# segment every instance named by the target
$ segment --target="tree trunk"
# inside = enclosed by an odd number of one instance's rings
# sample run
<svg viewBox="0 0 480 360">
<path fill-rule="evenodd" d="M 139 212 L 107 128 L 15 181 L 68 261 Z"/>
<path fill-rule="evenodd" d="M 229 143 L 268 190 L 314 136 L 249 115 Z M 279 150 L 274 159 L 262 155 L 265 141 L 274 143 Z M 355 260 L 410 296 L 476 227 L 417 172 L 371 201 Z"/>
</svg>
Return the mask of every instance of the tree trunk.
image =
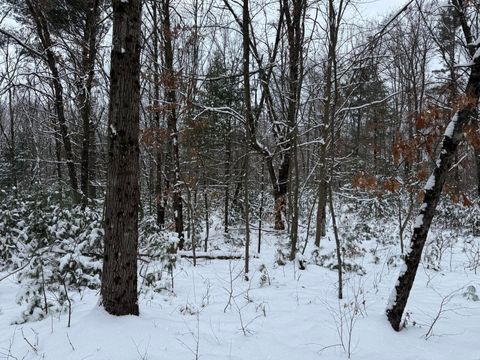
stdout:
<svg viewBox="0 0 480 360">
<path fill-rule="evenodd" d="M 207 252 L 208 248 L 208 244 L 210 228 L 209 211 L 208 191 L 208 184 L 206 181 L 206 187 L 204 191 L 204 196 L 205 216 L 205 234 L 204 247 L 204 251 Z"/>
<path fill-rule="evenodd" d="M 16 155 L 16 149 L 15 144 L 16 140 L 15 135 L 14 118 L 15 118 L 14 114 L 13 105 L 12 93 L 12 89 L 8 89 L 8 105 L 9 109 L 10 127 L 10 155 L 11 177 L 11 184 L 15 189 L 15 193 L 17 190 L 17 176 Z"/>
<path fill-rule="evenodd" d="M 286 214 L 286 199 L 287 191 L 282 189 L 278 190 L 274 190 L 274 230 L 285 230 L 285 225 L 284 218 Z"/>
<path fill-rule="evenodd" d="M 63 94 L 63 87 L 57 65 L 57 59 L 53 51 L 53 45 L 47 23 L 41 8 L 39 4 L 32 2 L 32 0 L 26 0 L 26 3 L 35 23 L 36 31 L 46 55 L 46 61 L 52 76 L 51 79 L 54 92 L 54 99 L 57 119 L 65 151 L 65 155 L 67 163 L 67 168 L 70 181 L 70 185 L 73 202 L 77 203 L 79 199 L 78 186 L 72 146 L 66 120 L 65 114 Z"/>
<path fill-rule="evenodd" d="M 231 141 L 232 143 L 231 134 L 231 121 L 230 116 L 227 121 L 227 126 L 226 133 L 227 131 L 226 142 L 226 152 L 225 156 L 226 156 L 224 173 L 225 181 L 224 179 L 225 187 L 225 192 L 224 213 L 224 235 L 228 234 L 229 230 L 229 222 L 230 200 L 230 185 L 231 175 L 230 177 L 231 171 Z"/>
<path fill-rule="evenodd" d="M 474 155 L 475 157 L 476 169 L 477 179 L 476 177 L 477 183 L 477 190 L 479 197 L 480 195 L 480 149 L 475 149 Z"/>
<path fill-rule="evenodd" d="M 96 28 L 99 10 L 99 0 L 90 0 L 87 5 L 86 14 L 86 19 L 82 47 L 82 58 L 81 71 L 82 79 L 86 80 L 81 82 L 80 101 L 82 122 L 83 124 L 83 133 L 81 157 L 81 167 L 80 186 L 82 194 L 82 201 L 85 206 L 91 195 L 95 195 L 91 181 L 90 175 L 92 171 L 92 150 L 94 139 L 94 123 L 92 120 L 92 91 L 94 76 L 94 71 L 97 48 L 97 33 Z"/>
<path fill-rule="evenodd" d="M 325 167 L 321 166 L 320 174 L 321 178 L 318 185 L 318 204 L 316 220 L 315 246 L 318 247 L 320 246 L 321 237 L 326 235 L 326 214 L 327 192 L 327 184 L 325 178 Z"/>
<path fill-rule="evenodd" d="M 290 237 L 291 248 L 290 251 L 290 260 L 293 261 L 296 257 L 298 238 L 299 209 L 299 182 L 298 150 L 296 129 L 294 132 L 294 137 L 293 141 L 294 151 L 293 149 L 295 163 L 294 164 L 294 179 L 289 182 L 294 185 L 292 189 L 293 193 L 292 196 L 292 200 L 290 206 L 292 214 Z"/>
<path fill-rule="evenodd" d="M 170 136 L 169 143 L 169 154 L 173 171 L 170 174 L 170 185 L 172 188 L 172 202 L 174 214 L 175 227 L 179 240 L 178 245 L 178 249 L 182 250 L 184 246 L 184 234 L 183 207 L 181 191 L 180 169 L 179 148 L 176 106 L 177 108 L 176 95 L 176 86 L 174 66 L 173 64 L 174 56 L 172 44 L 172 32 L 170 20 L 170 0 L 163 0 L 163 24 L 165 75 L 164 73 L 165 83 L 165 95 L 167 103 L 170 108 L 167 120 L 167 124 Z"/>
<path fill-rule="evenodd" d="M 248 143 L 251 138 L 254 124 L 252 107 L 251 102 L 250 73 L 250 50 L 249 46 L 250 42 L 250 35 L 249 31 L 250 27 L 249 6 L 248 0 L 243 0 L 242 14 L 243 58 L 243 71 L 244 91 L 243 91 L 245 107 L 246 126 L 245 157 L 245 164 L 243 176 L 245 182 L 244 187 L 244 198 L 245 202 L 244 206 L 245 224 L 245 230 L 246 234 L 245 243 L 245 266 L 244 270 L 246 279 L 249 272 L 249 251 L 250 241 L 249 196 L 248 178 L 249 156 L 249 147 Z"/>
<path fill-rule="evenodd" d="M 330 125 L 330 145 L 328 149 L 331 153 L 333 159 L 335 149 L 333 145 L 334 139 L 335 114 L 338 91 L 335 86 L 337 81 L 336 70 L 336 49 L 338 38 L 339 25 L 343 10 L 336 11 L 333 0 L 329 0 L 328 7 L 328 19 L 329 23 L 328 32 L 328 54 L 325 72 L 324 103 L 322 134 L 323 143 L 320 147 L 320 158 L 321 166 L 319 167 L 320 175 L 320 182 L 318 191 L 319 203 L 317 213 L 317 224 L 315 244 L 318 248 L 321 237 L 325 235 L 326 219 L 326 206 L 327 202 L 328 188 L 333 180 L 333 171 L 330 171 L 330 178 L 327 182 L 327 140 L 328 134 L 326 125 Z M 330 166 L 334 166 L 333 162 Z"/>
<path fill-rule="evenodd" d="M 108 131 L 108 154 L 107 189 L 105 203 L 105 231 L 104 258 L 101 293 L 103 307 L 112 315 L 138 315 L 137 290 L 138 213 L 139 209 L 139 142 L 140 66 L 141 0 L 130 0 L 126 2 L 119 0 L 113 0 L 113 45 L 111 54 L 109 122 Z"/>
<path fill-rule="evenodd" d="M 153 53 L 154 75 L 153 74 L 154 97 L 153 101 L 155 125 L 158 131 L 161 126 L 160 121 L 159 103 L 160 93 L 160 67 L 159 44 L 159 35 L 158 30 L 159 26 L 158 17 L 158 11 L 157 2 L 153 0 L 152 14 L 153 12 Z M 165 222 L 165 206 L 163 197 L 162 178 L 163 177 L 162 170 L 162 147 L 160 141 L 156 141 L 156 173 L 155 196 L 157 219 L 157 224 L 161 230 L 164 228 Z"/>
<path fill-rule="evenodd" d="M 338 269 L 337 268 L 338 280 L 339 283 L 338 288 L 338 299 L 343 299 L 343 270 L 342 253 L 341 244 L 338 232 L 333 201 L 333 195 L 332 190 L 331 183 L 328 183 L 329 199 L 329 204 L 331 213 L 333 230 L 334 230 L 334 234 L 336 246 L 337 265 Z"/>
<path fill-rule="evenodd" d="M 246 171 L 243 177 L 245 182 L 244 189 L 244 202 L 245 230 L 245 267 L 244 269 L 245 273 L 245 277 L 248 281 L 249 266 L 250 256 L 250 212 L 249 189 L 249 174 L 248 170 L 249 158 L 249 148 L 247 144 L 246 149 L 246 163 L 247 161 Z"/>
<path fill-rule="evenodd" d="M 264 202 L 264 189 L 265 191 L 264 178 L 265 166 L 264 161 L 262 161 L 261 176 L 261 187 L 260 191 L 261 191 L 260 197 L 261 195 L 260 202 L 259 211 L 258 232 L 258 234 L 257 253 L 260 254 L 261 250 L 262 234 L 262 225 Z"/>
<path fill-rule="evenodd" d="M 282 156 L 288 168 L 291 160 L 293 160 L 294 169 L 294 185 L 292 201 L 290 207 L 292 210 L 292 219 L 290 237 L 291 245 L 290 260 L 294 259 L 297 251 L 298 227 L 298 218 L 299 174 L 298 159 L 297 136 L 298 132 L 297 127 L 297 118 L 301 88 L 302 68 L 303 25 L 302 21 L 306 3 L 304 0 L 294 0 L 291 12 L 288 9 L 288 1 L 284 0 L 285 16 L 287 30 L 289 65 L 289 73 L 288 106 L 287 111 L 288 137 L 289 141 L 288 146 L 288 151 Z M 283 183 L 280 175 L 282 167 L 279 174 L 279 184 Z M 290 151 L 293 151 L 293 159 L 290 158 Z M 288 188 L 288 184 L 284 187 Z"/>
<path fill-rule="evenodd" d="M 471 71 L 465 92 L 463 107 L 455 113 L 445 132 L 442 145 L 436 165 L 424 189 L 424 201 L 417 216 L 409 250 L 405 256 L 405 267 L 400 274 L 396 285 L 392 293 L 386 313 L 389 321 L 396 332 L 401 329 L 401 320 L 416 274 L 421 258 L 422 253 L 436 208 L 440 198 L 443 186 L 453 163 L 458 145 L 462 141 L 464 125 L 474 116 L 480 93 L 480 57 L 473 57 L 477 49 L 471 48 L 469 50 L 472 57 Z M 467 35 L 469 29 L 464 27 L 464 32 L 467 42 L 471 46 L 472 42 Z M 465 22 L 464 13 L 460 11 L 460 5 L 455 1 L 459 14 Z"/>
</svg>

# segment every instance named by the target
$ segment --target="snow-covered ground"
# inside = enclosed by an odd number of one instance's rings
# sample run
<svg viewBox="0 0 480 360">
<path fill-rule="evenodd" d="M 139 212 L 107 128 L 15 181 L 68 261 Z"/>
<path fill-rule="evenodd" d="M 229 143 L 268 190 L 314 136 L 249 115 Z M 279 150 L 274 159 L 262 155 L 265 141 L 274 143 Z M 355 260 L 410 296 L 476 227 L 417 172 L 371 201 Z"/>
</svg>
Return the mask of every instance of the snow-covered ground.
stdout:
<svg viewBox="0 0 480 360">
<path fill-rule="evenodd" d="M 275 237 L 272 232 L 265 236 L 261 256 L 252 259 L 252 271 L 248 282 L 243 278 L 243 260 L 200 260 L 196 267 L 183 258 L 175 270 L 174 292 L 140 296 L 140 317 L 112 317 L 97 306 L 98 294 L 90 290 L 75 297 L 71 325 L 67 328 L 68 314 L 51 316 L 40 322 L 12 325 L 22 309 L 14 302 L 19 287 L 12 276 L 0 283 L 0 359 L 100 359 L 122 360 L 147 359 L 151 360 L 224 359 L 246 360 L 335 359 L 354 359 L 425 360 L 480 360 L 480 301 L 474 301 L 464 295 L 468 285 L 480 290 L 480 276 L 465 270 L 465 258 L 460 249 L 454 248 L 452 256 L 445 256 L 445 271 L 434 271 L 421 266 L 407 307 L 408 327 L 398 334 L 392 330 L 383 313 L 399 269 L 386 265 L 393 249 L 378 247 L 372 239 L 371 246 L 376 247 L 379 260 L 375 264 L 371 253 L 355 261 L 367 271 L 363 276 L 350 273 L 345 274 L 344 300 L 337 300 L 337 275 L 335 271 L 311 264 L 301 271 L 291 263 L 279 267 L 275 262 Z M 333 241 L 324 240 L 322 252 L 333 249 Z"/>
</svg>

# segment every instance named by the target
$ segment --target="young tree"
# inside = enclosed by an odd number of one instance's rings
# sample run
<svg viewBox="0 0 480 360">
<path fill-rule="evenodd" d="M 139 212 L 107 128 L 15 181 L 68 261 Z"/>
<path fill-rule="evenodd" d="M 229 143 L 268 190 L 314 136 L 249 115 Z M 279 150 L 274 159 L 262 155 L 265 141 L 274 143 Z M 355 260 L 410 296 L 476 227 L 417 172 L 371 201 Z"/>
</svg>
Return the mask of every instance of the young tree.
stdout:
<svg viewBox="0 0 480 360">
<path fill-rule="evenodd" d="M 108 154 L 107 187 L 105 203 L 105 226 L 104 259 L 101 290 L 102 304 L 108 313 L 115 315 L 139 314 L 137 299 L 137 257 L 138 235 L 139 183 L 139 141 L 140 68 L 141 4 L 141 0 L 113 0 L 113 31 L 110 78 L 111 79 L 108 130 Z"/>
<path fill-rule="evenodd" d="M 61 75 L 59 71 L 58 57 L 54 50 L 54 45 L 51 34 L 48 19 L 46 15 L 48 8 L 48 4 L 42 4 L 41 2 L 30 0 L 26 0 L 25 4 L 35 26 L 36 32 L 41 44 L 42 50 L 45 54 L 42 58 L 45 62 L 49 69 L 51 74 L 51 80 L 54 96 L 54 101 L 57 120 L 65 151 L 68 172 L 73 201 L 78 202 L 79 198 L 77 174 L 74 159 L 74 155 L 71 138 L 67 123 L 65 112 L 64 89 L 61 79 Z"/>
<path fill-rule="evenodd" d="M 177 81 L 174 67 L 173 30 L 171 25 L 170 8 L 170 0 L 162 0 L 163 28 L 164 65 L 165 69 L 164 73 L 165 97 L 166 102 L 169 109 L 167 117 L 167 125 L 169 133 L 169 148 L 168 155 L 171 168 L 169 184 L 171 188 L 175 227 L 179 239 L 178 248 L 181 250 L 184 246 L 184 237 L 183 204 L 181 188 L 180 167 L 180 158 L 177 111 Z"/>
<path fill-rule="evenodd" d="M 243 0 L 242 13 L 243 57 L 243 70 L 244 92 L 243 90 L 244 97 L 246 124 L 246 136 L 248 140 L 251 135 L 252 128 L 250 125 L 254 123 L 251 99 L 250 76 L 250 50 L 249 46 L 250 38 L 250 25 L 249 4 L 248 0 Z M 246 173 L 244 174 L 245 180 L 245 203 L 244 207 L 246 228 L 245 229 L 246 233 L 245 244 L 245 266 L 244 270 L 247 277 L 249 270 L 249 259 L 250 237 L 249 214 L 248 179 L 249 147 L 246 145 Z"/>
<path fill-rule="evenodd" d="M 86 204 L 89 198 L 95 197 L 95 188 L 92 184 L 92 179 L 94 178 L 93 163 L 94 127 L 94 123 L 92 117 L 92 92 L 94 76 L 95 63 L 97 51 L 98 29 L 97 30 L 100 10 L 100 0 L 87 0 L 82 10 L 85 15 L 85 20 L 81 45 L 82 53 L 81 59 L 80 74 L 83 81 L 80 81 L 80 94 L 79 99 L 82 121 L 82 128 L 83 132 L 81 156 L 81 166 L 80 187 L 82 194 L 82 202 Z"/>
</svg>

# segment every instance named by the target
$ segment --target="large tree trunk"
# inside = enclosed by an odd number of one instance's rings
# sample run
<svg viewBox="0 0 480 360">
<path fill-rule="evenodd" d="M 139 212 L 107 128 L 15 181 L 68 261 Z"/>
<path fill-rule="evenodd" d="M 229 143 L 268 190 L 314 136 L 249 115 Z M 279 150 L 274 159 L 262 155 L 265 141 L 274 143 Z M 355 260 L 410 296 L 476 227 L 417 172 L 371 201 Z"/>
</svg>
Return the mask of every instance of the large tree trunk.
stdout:
<svg viewBox="0 0 480 360">
<path fill-rule="evenodd" d="M 443 186 L 453 163 L 458 145 L 463 140 L 463 130 L 465 125 L 474 116 L 480 93 L 480 57 L 474 57 L 476 49 L 472 47 L 473 40 L 468 35 L 469 29 L 464 27 L 464 32 L 472 59 L 471 71 L 462 103 L 462 107 L 454 115 L 445 132 L 442 145 L 436 165 L 424 189 L 425 194 L 423 203 L 417 217 L 410 245 L 410 249 L 405 256 L 405 266 L 400 274 L 396 285 L 393 291 L 386 311 L 389 322 L 396 331 L 401 330 L 401 320 L 415 277 L 421 258 L 422 253 L 436 208 L 439 201 Z M 459 3 L 455 1 L 459 14 L 467 25 Z"/>
<path fill-rule="evenodd" d="M 107 188 L 105 204 L 105 231 L 104 258 L 101 293 L 103 305 L 108 313 L 115 315 L 138 314 L 137 293 L 137 258 L 138 236 L 139 184 L 139 138 L 140 68 L 141 0 L 131 0 L 127 2 L 120 0 L 113 0 L 113 45 L 111 54 L 109 122 L 108 131 L 108 155 Z"/>
</svg>

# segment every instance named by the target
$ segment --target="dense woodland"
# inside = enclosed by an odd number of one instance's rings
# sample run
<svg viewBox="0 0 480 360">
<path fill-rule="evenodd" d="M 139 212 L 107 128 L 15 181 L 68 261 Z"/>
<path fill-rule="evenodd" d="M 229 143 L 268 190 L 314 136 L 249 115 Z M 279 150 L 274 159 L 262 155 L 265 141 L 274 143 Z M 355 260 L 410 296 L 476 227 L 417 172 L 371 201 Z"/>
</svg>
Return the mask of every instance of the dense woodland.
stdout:
<svg viewBox="0 0 480 360">
<path fill-rule="evenodd" d="M 480 95 L 480 2 L 464 0 L 412 0 L 379 17 L 362 13 L 361 0 L 0 0 L 0 281 L 16 280 L 21 289 L 16 301 L 23 306 L 17 324 L 49 317 L 53 313 L 68 313 L 68 327 L 75 316 L 75 293 L 92 288 L 101 307 L 112 315 L 142 314 L 142 293 L 175 293 L 175 275 L 184 264 L 208 266 L 208 262 L 240 263 L 239 281 L 247 283 L 260 271 L 264 283 L 270 282 L 268 266 L 256 266 L 263 251 L 271 251 L 275 268 L 293 265 L 298 273 L 318 265 L 335 274 L 334 290 L 340 300 L 353 273 L 362 276 L 369 271 L 355 259 L 371 256 L 380 263 L 379 247 L 390 249 L 385 261 L 395 278 L 386 285 L 392 291 L 383 316 L 397 332 L 411 323 L 405 309 L 418 269 L 440 272 L 449 256 L 451 272 L 454 248 L 459 247 L 466 261 L 463 272 L 476 276 L 480 263 L 480 141 L 478 102 Z M 474 277 L 467 296 L 475 298 L 478 279 Z M 341 340 L 349 359 L 352 349 Z"/>
</svg>

